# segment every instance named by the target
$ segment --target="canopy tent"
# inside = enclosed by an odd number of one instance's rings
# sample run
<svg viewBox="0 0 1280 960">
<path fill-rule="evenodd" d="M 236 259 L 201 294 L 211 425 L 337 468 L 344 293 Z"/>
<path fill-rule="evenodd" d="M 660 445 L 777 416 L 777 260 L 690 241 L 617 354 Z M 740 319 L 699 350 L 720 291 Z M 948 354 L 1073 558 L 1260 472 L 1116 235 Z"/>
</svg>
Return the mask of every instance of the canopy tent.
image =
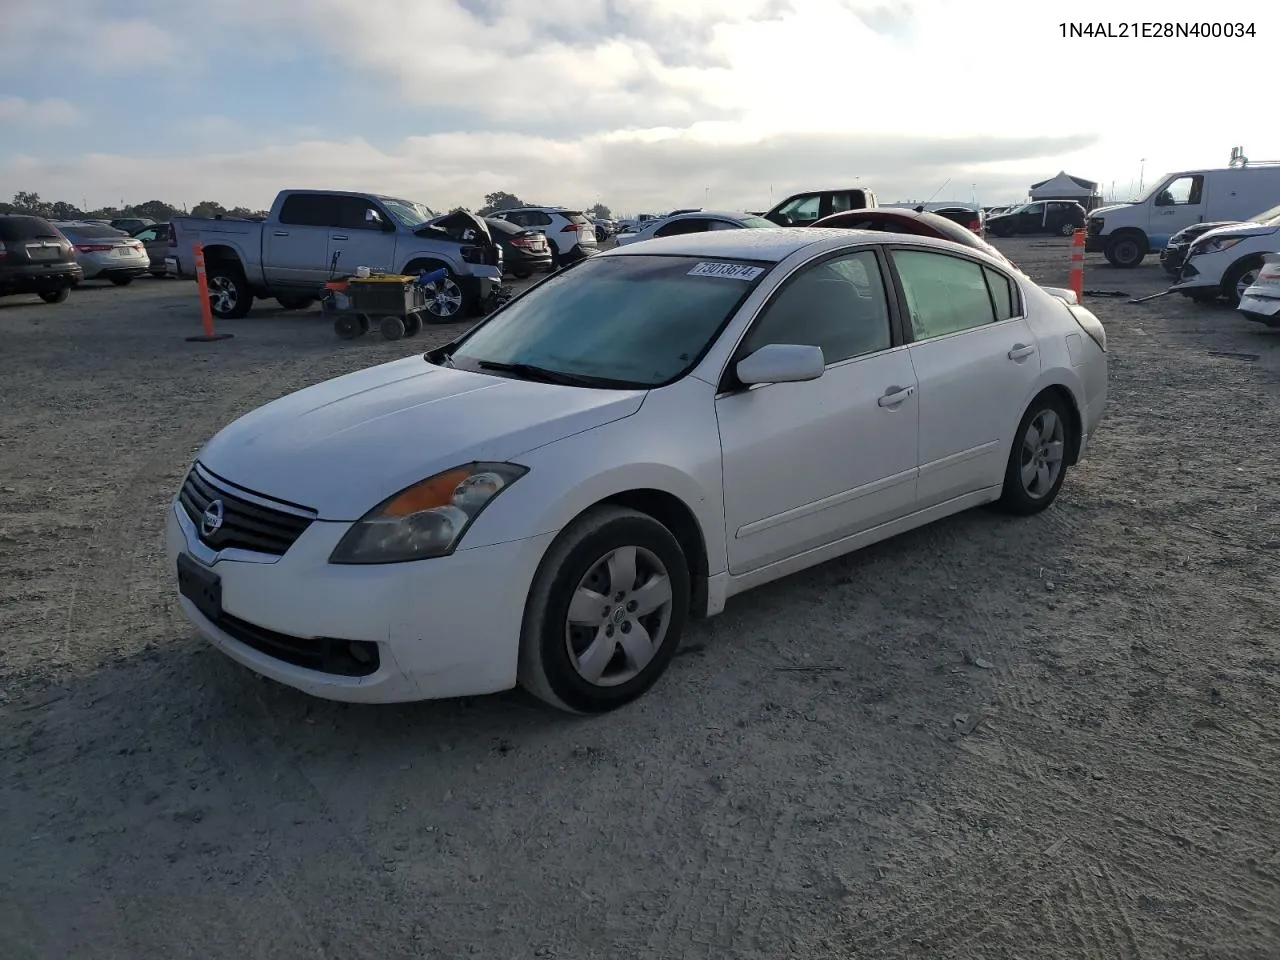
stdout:
<svg viewBox="0 0 1280 960">
<path fill-rule="evenodd" d="M 1030 196 L 1032 200 L 1073 200 L 1079 202 L 1088 210 L 1102 202 L 1097 183 L 1067 174 L 1061 170 L 1057 176 L 1031 185 Z"/>
</svg>

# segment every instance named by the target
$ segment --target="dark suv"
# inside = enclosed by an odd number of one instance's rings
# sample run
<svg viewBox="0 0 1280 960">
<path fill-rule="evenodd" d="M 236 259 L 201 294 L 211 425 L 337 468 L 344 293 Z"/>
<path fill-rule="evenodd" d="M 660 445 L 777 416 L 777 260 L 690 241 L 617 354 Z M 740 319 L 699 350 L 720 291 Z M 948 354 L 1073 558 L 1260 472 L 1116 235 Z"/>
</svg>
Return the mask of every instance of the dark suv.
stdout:
<svg viewBox="0 0 1280 960">
<path fill-rule="evenodd" d="M 0 296 L 23 294 L 37 294 L 48 303 L 57 303 L 65 300 L 71 287 L 83 280 L 83 269 L 77 262 L 74 247 L 52 224 L 43 218 L 25 215 L 0 214 Z"/>
</svg>

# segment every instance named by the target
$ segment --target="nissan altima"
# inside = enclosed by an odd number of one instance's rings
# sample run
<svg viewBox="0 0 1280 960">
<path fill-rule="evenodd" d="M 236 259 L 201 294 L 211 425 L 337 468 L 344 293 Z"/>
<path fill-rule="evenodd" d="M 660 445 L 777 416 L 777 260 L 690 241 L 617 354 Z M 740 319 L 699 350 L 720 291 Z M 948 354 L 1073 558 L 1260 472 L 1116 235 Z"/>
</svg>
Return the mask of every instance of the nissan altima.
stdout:
<svg viewBox="0 0 1280 960">
<path fill-rule="evenodd" d="M 201 634 L 241 665 L 314 695 L 344 701 L 384 702 L 484 694 L 520 685 L 553 706 L 580 713 L 612 710 L 643 694 L 667 668 L 690 618 L 715 616 L 738 593 L 954 513 L 988 503 L 1025 516 L 1049 507 L 1103 419 L 1108 379 L 1106 330 L 1089 310 L 1046 292 L 998 258 L 944 240 L 879 232 L 811 227 L 707 232 L 663 238 L 608 251 L 548 277 L 443 347 L 330 380 L 273 401 L 228 425 L 203 447 L 169 509 L 167 543 L 182 609 Z"/>
</svg>

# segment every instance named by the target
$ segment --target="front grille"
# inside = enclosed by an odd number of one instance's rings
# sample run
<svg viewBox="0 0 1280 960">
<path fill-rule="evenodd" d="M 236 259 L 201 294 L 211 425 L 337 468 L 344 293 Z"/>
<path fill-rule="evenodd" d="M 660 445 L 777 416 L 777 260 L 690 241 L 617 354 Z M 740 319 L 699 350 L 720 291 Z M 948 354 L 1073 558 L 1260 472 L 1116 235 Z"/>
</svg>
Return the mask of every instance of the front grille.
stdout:
<svg viewBox="0 0 1280 960">
<path fill-rule="evenodd" d="M 179 494 L 179 501 L 197 529 L 200 540 L 214 550 L 237 548 L 275 556 L 282 556 L 312 522 L 312 518 L 256 503 L 220 484 L 194 467 L 189 473 Z M 214 500 L 222 502 L 223 516 L 221 525 L 211 533 L 206 533 L 203 522 L 206 510 Z"/>
<path fill-rule="evenodd" d="M 217 627 L 236 640 L 266 655 L 293 665 L 333 675 L 357 677 L 368 676 L 377 671 L 380 661 L 378 644 L 365 641 L 351 641 L 333 638 L 301 638 L 266 629 L 223 613 L 216 622 Z"/>
</svg>

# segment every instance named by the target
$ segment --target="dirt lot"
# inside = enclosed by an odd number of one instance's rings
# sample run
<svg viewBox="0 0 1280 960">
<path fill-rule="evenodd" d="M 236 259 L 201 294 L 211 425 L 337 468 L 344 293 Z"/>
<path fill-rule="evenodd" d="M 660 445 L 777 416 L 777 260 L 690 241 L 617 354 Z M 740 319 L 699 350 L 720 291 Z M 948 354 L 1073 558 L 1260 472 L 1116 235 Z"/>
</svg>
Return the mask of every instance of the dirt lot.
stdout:
<svg viewBox="0 0 1280 960">
<path fill-rule="evenodd" d="M 198 445 L 233 417 L 286 392 L 364 365 L 421 351 L 425 340 L 339 342 L 317 315 L 265 310 L 221 327 L 237 337 L 214 345 L 185 342 L 199 327 L 193 284 L 143 280 L 126 289 L 81 289 L 63 306 L 15 298 L 0 303 L 0 957 L 19 958 L 664 958 L 1274 958 L 1280 954 L 1280 434 L 1280 334 L 1172 296 L 1142 305 L 1092 298 L 1112 341 L 1112 402 L 1101 435 L 1051 511 L 1026 521 L 975 511 L 735 599 L 722 617 L 696 626 L 667 677 L 633 708 L 600 719 L 569 719 L 516 695 L 376 709 L 329 704 L 257 678 L 196 639 L 178 613 L 161 543 L 164 510 Z M 1022 240 L 1004 246 L 1043 283 L 1066 282 L 1067 242 Z M 1090 256 L 1086 287 L 1147 294 L 1163 287 L 1158 267 L 1113 271 Z"/>
</svg>

